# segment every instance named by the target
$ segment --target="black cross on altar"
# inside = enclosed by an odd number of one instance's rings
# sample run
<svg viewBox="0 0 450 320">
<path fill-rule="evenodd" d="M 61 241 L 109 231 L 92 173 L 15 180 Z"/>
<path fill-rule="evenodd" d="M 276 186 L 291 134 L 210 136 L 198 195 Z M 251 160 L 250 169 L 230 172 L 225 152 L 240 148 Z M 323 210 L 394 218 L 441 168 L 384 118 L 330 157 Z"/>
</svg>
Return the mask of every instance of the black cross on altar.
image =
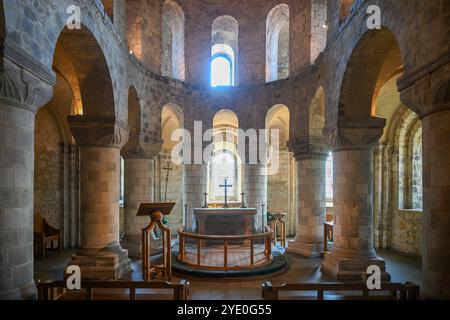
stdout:
<svg viewBox="0 0 450 320">
<path fill-rule="evenodd" d="M 222 185 L 220 185 L 218 186 L 225 189 L 225 202 L 223 207 L 226 208 L 228 208 L 227 199 L 228 195 L 227 191 L 229 187 L 232 187 L 232 185 L 228 185 L 227 181 L 229 180 L 225 179 L 225 183 Z"/>
</svg>

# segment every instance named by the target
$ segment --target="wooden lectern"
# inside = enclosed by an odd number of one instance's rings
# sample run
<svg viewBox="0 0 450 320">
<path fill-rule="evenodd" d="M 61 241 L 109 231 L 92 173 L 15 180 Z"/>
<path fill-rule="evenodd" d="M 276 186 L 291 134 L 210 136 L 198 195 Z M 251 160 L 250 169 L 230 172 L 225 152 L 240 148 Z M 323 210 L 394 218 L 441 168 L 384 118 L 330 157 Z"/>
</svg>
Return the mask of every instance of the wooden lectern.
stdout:
<svg viewBox="0 0 450 320">
<path fill-rule="evenodd" d="M 171 279 L 171 231 L 162 222 L 163 216 L 169 215 L 176 203 L 142 203 L 138 211 L 137 216 L 150 216 L 151 220 L 150 224 L 145 228 L 142 229 L 142 274 L 143 280 L 148 281 L 154 275 L 162 274 L 169 282 Z M 151 238 L 149 235 L 154 231 L 157 226 L 162 232 L 163 261 L 163 265 L 151 265 L 150 256 L 150 244 Z"/>
</svg>

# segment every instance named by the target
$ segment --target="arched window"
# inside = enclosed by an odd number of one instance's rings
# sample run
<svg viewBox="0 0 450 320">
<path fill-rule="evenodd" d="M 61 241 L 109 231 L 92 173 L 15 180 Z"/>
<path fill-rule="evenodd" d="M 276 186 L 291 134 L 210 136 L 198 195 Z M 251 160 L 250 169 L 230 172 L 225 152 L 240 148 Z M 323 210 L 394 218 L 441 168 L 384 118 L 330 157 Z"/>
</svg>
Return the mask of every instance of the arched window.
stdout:
<svg viewBox="0 0 450 320">
<path fill-rule="evenodd" d="M 422 126 L 417 131 L 413 139 L 412 156 L 412 208 L 416 210 L 423 210 L 423 190 L 422 161 Z"/>
<path fill-rule="evenodd" d="M 124 195 L 125 187 L 124 185 L 125 181 L 124 176 L 124 158 L 122 157 L 120 157 L 120 187 L 119 202 L 120 206 L 124 206 Z"/>
<path fill-rule="evenodd" d="M 238 54 L 238 36 L 239 28 L 237 20 L 230 16 L 222 16 L 213 21 L 212 27 L 211 61 L 211 87 L 224 86 L 234 86 L 236 82 Z"/>
<path fill-rule="evenodd" d="M 185 36 L 184 32 L 185 24 L 185 17 L 182 8 L 176 3 L 170 0 L 166 0 L 163 5 L 162 26 L 162 41 L 163 51 L 162 72 L 163 76 L 171 77 L 180 80 L 185 80 Z"/>
<path fill-rule="evenodd" d="M 219 186 L 224 184 L 225 179 L 227 179 L 227 184 L 232 186 L 227 189 L 228 201 L 239 201 L 239 196 L 238 181 L 239 177 L 238 164 L 239 163 L 237 155 L 228 150 L 217 150 L 211 158 L 209 169 L 210 180 L 209 187 L 209 197 L 210 201 L 224 201 L 224 188 Z"/>
<path fill-rule="evenodd" d="M 280 4 L 273 8 L 267 16 L 266 25 L 266 82 L 269 82 L 289 77 L 289 6 L 285 4 Z"/>
<path fill-rule="evenodd" d="M 329 207 L 333 207 L 333 178 L 333 154 L 334 153 L 330 152 L 329 153 L 326 164 L 326 206 Z"/>
<path fill-rule="evenodd" d="M 407 111 L 402 118 L 402 122 L 399 128 L 399 132 L 397 137 L 398 141 L 399 151 L 398 183 L 399 191 L 399 208 L 403 210 L 422 210 L 423 206 L 422 201 L 422 193 L 423 195 L 422 184 L 422 125 L 418 115 L 411 111 Z"/>
<path fill-rule="evenodd" d="M 232 63 L 228 57 L 224 55 L 217 55 L 212 59 L 211 66 L 211 87 L 226 86 L 233 86 Z"/>
<path fill-rule="evenodd" d="M 232 185 L 232 187 L 227 188 L 228 202 L 239 202 L 241 189 L 241 168 L 242 164 L 238 154 L 237 143 L 237 132 L 239 124 L 237 116 L 233 111 L 224 109 L 218 112 L 213 119 L 213 148 L 211 156 L 208 163 L 208 186 L 209 202 L 215 202 L 222 203 L 224 200 L 224 188 L 219 186 L 222 186 L 227 178 L 228 185 Z"/>
</svg>

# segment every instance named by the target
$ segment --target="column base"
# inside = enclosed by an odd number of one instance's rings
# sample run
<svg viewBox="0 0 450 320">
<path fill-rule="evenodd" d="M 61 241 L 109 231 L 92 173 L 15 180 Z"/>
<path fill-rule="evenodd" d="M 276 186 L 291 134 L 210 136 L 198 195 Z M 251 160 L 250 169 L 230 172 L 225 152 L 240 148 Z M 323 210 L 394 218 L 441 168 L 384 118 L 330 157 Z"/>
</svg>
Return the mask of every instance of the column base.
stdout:
<svg viewBox="0 0 450 320">
<path fill-rule="evenodd" d="M 310 243 L 302 242 L 294 240 L 290 240 L 292 241 L 288 241 L 288 247 L 286 248 L 286 252 L 310 258 L 317 258 L 322 256 L 323 248 L 323 244 L 321 243 Z"/>
<path fill-rule="evenodd" d="M 139 236 L 125 236 L 125 237 L 122 243 L 122 247 L 128 250 L 128 255 L 130 258 L 137 259 L 141 259 L 142 251 L 141 237 Z M 162 253 L 162 240 L 160 239 L 151 239 L 151 247 L 150 252 L 151 256 L 157 255 Z"/>
<path fill-rule="evenodd" d="M 362 280 L 362 273 L 366 272 L 368 267 L 372 265 L 376 265 L 380 267 L 382 281 L 390 281 L 391 277 L 389 273 L 386 272 L 385 265 L 385 261 L 375 255 L 370 255 L 366 257 L 355 256 L 353 257 L 349 256 L 343 257 L 333 252 L 326 252 L 324 256 L 324 260 L 322 264 L 322 268 L 323 272 L 333 275 L 338 281 Z"/>
<path fill-rule="evenodd" d="M 78 265 L 81 270 L 81 278 L 85 280 L 116 280 L 131 272 L 131 262 L 128 256 L 128 251 L 124 249 L 119 245 L 110 248 L 102 249 L 89 249 L 83 248 L 79 249 L 77 253 L 72 256 L 72 261 L 67 265 Z"/>
<path fill-rule="evenodd" d="M 34 281 L 23 287 L 12 291 L 4 292 L 0 293 L 0 300 L 36 300 L 37 298 L 37 288 Z"/>
</svg>

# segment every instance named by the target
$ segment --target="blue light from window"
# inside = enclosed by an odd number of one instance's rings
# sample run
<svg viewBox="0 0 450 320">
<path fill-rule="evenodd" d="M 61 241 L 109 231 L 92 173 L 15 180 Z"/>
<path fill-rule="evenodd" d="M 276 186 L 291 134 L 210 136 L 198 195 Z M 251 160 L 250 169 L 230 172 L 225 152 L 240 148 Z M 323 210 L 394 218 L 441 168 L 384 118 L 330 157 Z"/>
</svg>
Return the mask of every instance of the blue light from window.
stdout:
<svg viewBox="0 0 450 320">
<path fill-rule="evenodd" d="M 211 66 L 211 87 L 226 86 L 233 86 L 232 71 L 232 66 L 230 61 L 226 56 L 219 55 L 212 59 Z"/>
</svg>

